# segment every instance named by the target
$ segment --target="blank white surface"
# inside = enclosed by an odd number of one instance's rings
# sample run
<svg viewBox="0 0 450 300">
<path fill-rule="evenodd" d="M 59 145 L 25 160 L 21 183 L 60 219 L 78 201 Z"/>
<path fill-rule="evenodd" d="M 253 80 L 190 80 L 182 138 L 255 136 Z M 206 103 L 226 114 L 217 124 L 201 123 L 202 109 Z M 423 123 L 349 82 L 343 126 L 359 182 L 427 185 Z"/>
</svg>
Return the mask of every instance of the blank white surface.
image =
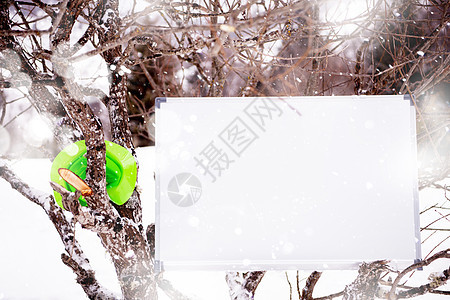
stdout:
<svg viewBox="0 0 450 300">
<path fill-rule="evenodd" d="M 157 259 L 162 261 L 166 270 L 187 268 L 227 270 L 232 269 L 301 269 L 356 268 L 360 262 L 381 259 L 390 259 L 402 266 L 413 262 L 421 254 L 416 252 L 414 190 L 415 157 L 412 148 L 414 134 L 410 104 L 400 96 L 378 96 L 374 97 L 329 97 L 270 99 L 223 98 L 169 99 L 157 111 L 156 125 L 157 143 L 157 195 L 159 199 L 156 213 L 157 233 Z M 193 205 L 186 207 L 177 206 L 168 197 L 169 182 L 179 173 L 192 173 L 201 183 L 201 195 Z M 208 172 L 200 167 L 198 161 L 207 162 L 206 154 L 212 145 L 220 151 L 221 162 L 230 162 L 220 173 L 212 165 Z M 189 186 L 184 186 L 180 194 L 192 192 Z"/>
</svg>

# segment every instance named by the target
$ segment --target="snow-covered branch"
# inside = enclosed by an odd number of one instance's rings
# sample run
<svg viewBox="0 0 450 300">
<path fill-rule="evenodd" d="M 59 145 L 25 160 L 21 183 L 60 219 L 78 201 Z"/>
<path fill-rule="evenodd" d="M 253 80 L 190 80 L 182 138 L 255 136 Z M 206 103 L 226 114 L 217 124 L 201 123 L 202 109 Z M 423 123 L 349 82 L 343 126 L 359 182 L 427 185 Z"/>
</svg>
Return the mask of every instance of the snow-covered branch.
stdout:
<svg viewBox="0 0 450 300">
<path fill-rule="evenodd" d="M 368 263 L 362 263 L 358 271 L 358 275 L 354 282 L 346 286 L 343 295 L 343 299 L 347 300 L 364 299 L 373 299 L 380 296 L 377 294 L 379 291 L 379 287 L 378 283 L 383 272 L 387 270 L 387 265 L 388 261 L 381 260 Z"/>
<path fill-rule="evenodd" d="M 75 237 L 74 228 L 74 223 L 68 215 L 64 213 L 62 209 L 56 204 L 52 196 L 44 193 L 31 187 L 20 179 L 8 166 L 6 160 L 0 160 L 0 176 L 11 185 L 12 188 L 16 190 L 29 200 L 38 205 L 43 209 L 53 224 L 59 235 L 61 240 L 64 245 L 66 253 L 61 254 L 61 258 L 63 262 L 71 267 L 77 276 L 77 281 L 82 287 L 90 299 L 113 299 L 113 294 L 99 284 L 95 277 L 95 273 L 92 268 L 80 245 Z"/>
<path fill-rule="evenodd" d="M 252 272 L 228 272 L 226 275 L 226 279 L 229 289 L 230 296 L 232 300 L 244 300 L 253 299 L 256 290 L 263 277 L 264 277 L 265 271 L 254 271 Z"/>
</svg>

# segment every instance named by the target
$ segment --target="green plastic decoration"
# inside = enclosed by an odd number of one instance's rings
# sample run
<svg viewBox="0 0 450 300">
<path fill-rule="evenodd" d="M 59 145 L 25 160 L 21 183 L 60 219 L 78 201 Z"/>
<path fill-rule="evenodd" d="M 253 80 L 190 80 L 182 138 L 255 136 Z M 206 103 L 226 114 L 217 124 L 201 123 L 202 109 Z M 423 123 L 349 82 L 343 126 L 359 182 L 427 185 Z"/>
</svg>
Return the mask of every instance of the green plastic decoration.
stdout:
<svg viewBox="0 0 450 300">
<path fill-rule="evenodd" d="M 112 202 L 118 205 L 121 205 L 128 201 L 133 192 L 136 184 L 137 172 L 137 168 L 135 159 L 127 149 L 119 145 L 109 141 L 105 141 L 106 149 L 106 183 L 107 192 Z M 52 164 L 50 176 L 52 181 L 59 184 L 72 192 L 77 191 L 72 186 L 63 179 L 58 173 L 58 168 L 66 168 L 78 175 L 81 179 L 85 180 L 86 174 L 87 160 L 85 156 L 86 152 L 85 140 L 80 140 L 68 146 L 57 155 Z M 61 195 L 55 191 L 54 193 L 55 199 L 58 205 L 63 208 Z M 88 205 L 83 196 L 80 196 L 79 201 L 82 206 Z"/>
</svg>

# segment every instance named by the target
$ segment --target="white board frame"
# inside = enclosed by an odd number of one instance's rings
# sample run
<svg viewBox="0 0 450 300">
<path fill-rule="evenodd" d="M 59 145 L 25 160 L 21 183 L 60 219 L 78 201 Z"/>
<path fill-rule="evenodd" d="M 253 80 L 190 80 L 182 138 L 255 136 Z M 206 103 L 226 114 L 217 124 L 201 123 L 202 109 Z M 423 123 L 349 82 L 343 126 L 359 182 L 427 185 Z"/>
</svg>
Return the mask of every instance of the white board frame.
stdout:
<svg viewBox="0 0 450 300">
<path fill-rule="evenodd" d="M 405 201 L 411 201 L 410 205 L 414 215 L 407 217 L 415 223 L 411 225 L 411 230 L 415 240 L 411 242 L 414 248 L 414 255 L 408 255 L 408 257 L 396 258 L 391 263 L 394 267 L 403 268 L 421 259 L 421 248 L 419 218 L 419 205 L 417 179 L 416 152 L 416 112 L 411 98 L 407 96 L 338 96 L 334 97 L 305 97 L 241 98 L 158 98 L 156 102 L 156 161 L 156 169 L 155 174 L 156 184 L 155 255 L 157 270 L 243 270 L 288 270 L 293 269 L 312 270 L 341 269 L 357 269 L 362 261 L 381 259 L 394 259 L 390 257 L 364 257 L 348 259 L 335 259 L 328 257 L 321 259 L 303 259 L 299 257 L 293 260 L 265 259 L 252 258 L 244 259 L 240 258 L 236 259 L 231 258 L 203 259 L 194 253 L 189 259 L 185 260 L 165 255 L 165 249 L 170 248 L 166 238 L 163 245 L 161 239 L 165 225 L 163 220 L 166 216 L 161 213 L 167 213 L 166 208 L 161 205 L 162 201 L 168 201 L 167 189 L 167 176 L 173 177 L 175 173 L 168 175 L 164 173 L 167 168 L 167 143 L 161 144 L 161 136 L 174 134 L 161 119 L 161 113 L 177 106 L 200 104 L 206 106 L 210 103 L 220 103 L 221 107 L 231 106 L 239 102 L 251 103 L 260 99 L 265 99 L 281 106 L 286 110 L 296 114 L 301 118 L 302 114 L 295 106 L 299 103 L 304 103 L 311 101 L 335 103 L 337 102 L 358 104 L 363 103 L 371 103 L 385 101 L 401 101 L 409 105 L 409 130 L 411 165 L 411 199 Z M 210 140 L 220 136 L 220 130 L 213 133 L 207 130 L 207 136 L 205 136 L 204 144 Z M 174 124 L 182 129 L 182 135 L 192 131 L 187 124 Z M 178 237 L 173 233 L 169 240 L 176 244 Z M 220 112 L 208 111 L 219 119 Z M 200 112 L 195 116 L 200 118 L 206 114 L 207 110 L 199 116 Z M 203 242 L 192 237 L 192 243 Z M 234 153 L 239 157 L 242 153 L 238 150 Z M 243 113 L 237 108 L 235 115 Z M 240 243 L 230 239 L 229 243 Z M 173 139 L 173 143 L 177 143 L 177 139 Z M 162 186 L 162 178 L 166 181 Z M 373 126 L 368 122 L 367 127 Z M 235 117 L 230 114 L 229 119 Z M 199 222 L 196 218 L 193 223 Z M 171 256 L 177 256 L 173 252 Z M 177 173 L 182 173 L 182 169 Z"/>
</svg>

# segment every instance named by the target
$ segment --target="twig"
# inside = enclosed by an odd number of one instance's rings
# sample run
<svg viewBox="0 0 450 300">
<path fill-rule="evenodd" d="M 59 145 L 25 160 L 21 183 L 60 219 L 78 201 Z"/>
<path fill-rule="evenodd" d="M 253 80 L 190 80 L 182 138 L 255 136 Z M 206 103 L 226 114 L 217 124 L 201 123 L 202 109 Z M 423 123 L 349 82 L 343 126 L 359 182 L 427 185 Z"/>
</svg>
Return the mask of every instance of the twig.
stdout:
<svg viewBox="0 0 450 300">
<path fill-rule="evenodd" d="M 64 0 L 59 6 L 59 11 L 56 16 L 55 20 L 54 20 L 52 25 L 51 34 L 54 34 L 56 30 L 57 30 L 65 12 L 68 4 L 69 0 Z"/>
<path fill-rule="evenodd" d="M 441 275 L 436 276 L 432 276 L 432 279 L 430 283 L 425 284 L 418 287 L 412 288 L 406 291 L 400 291 L 397 296 L 397 299 L 417 297 L 418 296 L 435 291 L 436 288 L 445 284 L 448 280 L 450 276 L 450 266 L 449 268 L 443 271 Z M 450 295 L 450 291 L 439 291 L 436 293 Z"/>
<path fill-rule="evenodd" d="M 289 286 L 290 296 L 290 300 L 292 300 L 292 295 L 293 297 L 292 293 L 293 289 L 292 290 L 292 285 L 289 279 L 287 272 L 285 272 L 285 276 L 288 284 Z"/>
</svg>

